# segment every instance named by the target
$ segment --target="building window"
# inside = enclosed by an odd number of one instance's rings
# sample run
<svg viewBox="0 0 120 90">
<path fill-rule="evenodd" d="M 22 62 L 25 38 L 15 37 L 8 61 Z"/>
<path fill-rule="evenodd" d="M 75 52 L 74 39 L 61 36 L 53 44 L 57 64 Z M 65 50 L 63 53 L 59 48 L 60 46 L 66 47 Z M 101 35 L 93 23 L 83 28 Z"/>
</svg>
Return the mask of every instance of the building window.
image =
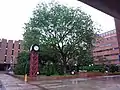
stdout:
<svg viewBox="0 0 120 90">
<path fill-rule="evenodd" d="M 12 50 L 12 56 L 14 54 L 14 50 Z"/>
<path fill-rule="evenodd" d="M 109 40 L 109 38 L 105 38 L 108 40 Z"/>
<path fill-rule="evenodd" d="M 113 48 L 113 50 L 119 49 L 119 47 L 115 47 L 117 48 Z"/>
<path fill-rule="evenodd" d="M 103 55 L 106 56 L 112 56 L 110 55 Z"/>
<path fill-rule="evenodd" d="M 7 50 L 6 48 L 5 55 L 7 55 Z"/>
<path fill-rule="evenodd" d="M 1 41 L 0 43 L 0 49 L 1 47 Z"/>
<path fill-rule="evenodd" d="M 5 56 L 5 60 L 4 60 L 6 63 L 6 57 L 8 56 Z"/>
<path fill-rule="evenodd" d="M 8 48 L 8 44 L 7 42 L 6 48 Z"/>
<path fill-rule="evenodd" d="M 11 56 L 11 60 L 13 61 L 13 56 Z"/>
<path fill-rule="evenodd" d="M 14 48 L 14 43 L 13 46 L 12 48 Z"/>
<path fill-rule="evenodd" d="M 119 54 L 111 54 L 111 56 L 117 55 Z"/>
<path fill-rule="evenodd" d="M 19 50 L 20 48 L 20 43 L 19 45 Z"/>
<path fill-rule="evenodd" d="M 13 57 L 11 56 L 10 64 L 11 63 L 13 63 Z"/>
</svg>

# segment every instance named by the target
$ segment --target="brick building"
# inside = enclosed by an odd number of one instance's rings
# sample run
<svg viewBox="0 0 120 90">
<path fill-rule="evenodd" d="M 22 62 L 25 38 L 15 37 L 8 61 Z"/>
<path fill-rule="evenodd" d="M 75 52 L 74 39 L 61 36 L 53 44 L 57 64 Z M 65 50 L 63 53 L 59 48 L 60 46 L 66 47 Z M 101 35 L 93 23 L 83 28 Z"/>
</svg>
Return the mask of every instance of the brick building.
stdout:
<svg viewBox="0 0 120 90">
<path fill-rule="evenodd" d="M 0 70 L 5 70 L 9 68 L 11 64 L 16 64 L 17 63 L 17 59 L 18 53 L 22 51 L 22 44 L 21 46 L 22 41 L 21 40 L 17 41 L 10 40 L 4 39 L 0 39 Z"/>
<path fill-rule="evenodd" d="M 103 63 L 106 64 L 118 64 L 119 62 L 119 52 L 120 54 L 119 50 L 118 45 L 119 47 L 117 37 L 116 30 L 112 30 L 107 32 L 106 32 L 99 35 L 98 36 L 96 39 L 96 43 L 94 48 L 93 51 L 94 63 L 97 64 Z"/>
</svg>

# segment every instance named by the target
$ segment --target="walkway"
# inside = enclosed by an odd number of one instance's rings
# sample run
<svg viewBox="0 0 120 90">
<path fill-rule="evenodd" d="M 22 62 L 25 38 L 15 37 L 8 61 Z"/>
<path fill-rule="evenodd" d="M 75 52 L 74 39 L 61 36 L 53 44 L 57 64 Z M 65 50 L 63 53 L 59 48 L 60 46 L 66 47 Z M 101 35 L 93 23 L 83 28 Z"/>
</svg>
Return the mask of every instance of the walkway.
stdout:
<svg viewBox="0 0 120 90">
<path fill-rule="evenodd" d="M 11 76 L 4 74 L 0 74 L 0 79 L 5 89 L 6 90 L 44 90 L 44 89 L 39 88 L 36 86 L 25 83 L 25 82 Z"/>
</svg>

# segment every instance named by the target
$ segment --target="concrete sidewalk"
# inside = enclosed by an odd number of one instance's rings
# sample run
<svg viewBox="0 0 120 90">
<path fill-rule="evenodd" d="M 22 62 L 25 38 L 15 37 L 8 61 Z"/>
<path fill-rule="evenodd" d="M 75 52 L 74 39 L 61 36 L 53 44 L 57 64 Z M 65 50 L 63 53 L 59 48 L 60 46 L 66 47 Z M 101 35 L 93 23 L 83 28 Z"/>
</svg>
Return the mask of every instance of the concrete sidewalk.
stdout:
<svg viewBox="0 0 120 90">
<path fill-rule="evenodd" d="M 27 83 L 25 83 L 25 82 L 11 76 L 4 74 L 0 74 L 0 79 L 5 89 L 6 90 L 45 90 L 43 89 L 33 85 L 31 85 Z"/>
</svg>

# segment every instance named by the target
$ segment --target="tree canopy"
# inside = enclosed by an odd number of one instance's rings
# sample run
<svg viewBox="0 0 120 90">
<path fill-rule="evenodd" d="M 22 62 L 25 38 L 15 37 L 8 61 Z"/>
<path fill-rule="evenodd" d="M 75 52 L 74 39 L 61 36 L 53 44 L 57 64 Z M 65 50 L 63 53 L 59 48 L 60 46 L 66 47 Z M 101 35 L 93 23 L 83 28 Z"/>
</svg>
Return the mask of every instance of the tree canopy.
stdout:
<svg viewBox="0 0 120 90">
<path fill-rule="evenodd" d="M 49 54 L 49 55 L 54 57 L 58 64 L 62 64 L 64 68 L 64 72 L 66 72 L 66 65 L 70 63 L 75 64 L 73 63 L 77 63 L 79 65 L 87 65 L 91 63 L 92 63 L 92 57 L 91 53 L 92 43 L 94 39 L 95 34 L 94 32 L 96 29 L 94 25 L 93 26 L 93 22 L 91 19 L 90 15 L 88 15 L 79 8 L 75 8 L 69 7 L 55 3 L 50 3 L 48 4 L 43 4 L 37 5 L 36 9 L 33 12 L 33 17 L 31 17 L 28 23 L 25 23 L 25 28 L 24 26 L 25 31 L 23 35 L 24 39 L 24 48 L 27 49 L 33 44 L 39 44 L 41 47 L 41 52 L 43 52 Z"/>
</svg>

